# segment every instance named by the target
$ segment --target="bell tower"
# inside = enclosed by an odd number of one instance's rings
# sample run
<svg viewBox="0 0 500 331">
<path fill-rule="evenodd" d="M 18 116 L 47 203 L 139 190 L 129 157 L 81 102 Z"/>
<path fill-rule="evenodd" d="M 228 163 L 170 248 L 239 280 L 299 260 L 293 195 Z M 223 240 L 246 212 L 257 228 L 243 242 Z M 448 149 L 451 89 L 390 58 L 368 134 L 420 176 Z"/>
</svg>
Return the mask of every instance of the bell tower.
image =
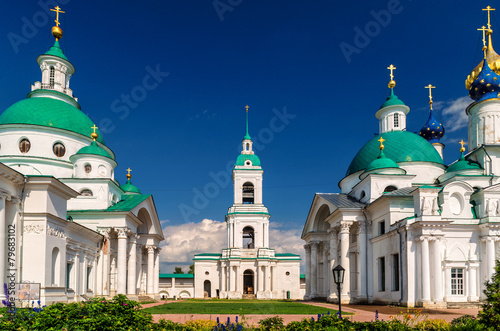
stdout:
<svg viewBox="0 0 500 331">
<path fill-rule="evenodd" d="M 248 106 L 246 106 L 246 133 L 242 141 L 242 150 L 235 163 L 232 174 L 234 193 L 234 200 L 233 205 L 229 208 L 226 218 L 228 237 L 228 248 L 255 249 L 269 247 L 269 220 L 270 216 L 266 208 L 263 203 L 262 184 L 263 180 L 263 171 L 259 157 L 253 152 L 253 143 L 248 131 Z"/>
</svg>

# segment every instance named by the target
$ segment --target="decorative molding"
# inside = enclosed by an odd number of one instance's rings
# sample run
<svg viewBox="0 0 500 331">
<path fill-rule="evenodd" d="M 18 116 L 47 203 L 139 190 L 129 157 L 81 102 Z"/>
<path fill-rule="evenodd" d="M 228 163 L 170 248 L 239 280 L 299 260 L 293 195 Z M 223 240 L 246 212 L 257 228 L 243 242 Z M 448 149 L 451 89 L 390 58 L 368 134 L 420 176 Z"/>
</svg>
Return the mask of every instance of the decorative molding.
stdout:
<svg viewBox="0 0 500 331">
<path fill-rule="evenodd" d="M 150 246 L 146 246 L 146 247 L 148 254 L 154 254 L 156 247 L 151 245 Z"/>
<path fill-rule="evenodd" d="M 340 234 L 349 234 L 350 226 L 351 228 L 352 224 L 351 222 L 341 222 L 340 225 Z"/>
<path fill-rule="evenodd" d="M 114 230 L 118 231 L 117 232 L 117 235 L 118 239 L 126 239 L 128 236 L 129 229 L 127 228 L 119 228 Z"/>
<path fill-rule="evenodd" d="M 47 225 L 47 235 L 59 238 L 65 239 L 66 237 L 65 230 L 63 229 L 52 227 L 49 225 Z"/>
<path fill-rule="evenodd" d="M 42 234 L 44 231 L 44 225 L 42 224 L 26 224 L 28 225 L 24 225 L 23 232 L 25 234 Z"/>
</svg>

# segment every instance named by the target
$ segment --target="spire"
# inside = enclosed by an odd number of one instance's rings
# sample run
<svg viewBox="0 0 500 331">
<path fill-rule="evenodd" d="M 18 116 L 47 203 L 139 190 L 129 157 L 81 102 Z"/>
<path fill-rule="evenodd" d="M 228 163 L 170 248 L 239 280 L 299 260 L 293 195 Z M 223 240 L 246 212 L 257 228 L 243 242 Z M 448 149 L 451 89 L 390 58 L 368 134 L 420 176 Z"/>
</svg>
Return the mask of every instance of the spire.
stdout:
<svg viewBox="0 0 500 331">
<path fill-rule="evenodd" d="M 98 139 L 98 134 L 96 133 L 96 129 L 97 129 L 99 128 L 95 126 L 95 123 L 91 128 L 93 129 L 93 133 L 91 133 L 91 139 L 92 137 L 93 141 L 96 141 L 97 137 Z"/>
<path fill-rule="evenodd" d="M 429 98 L 430 112 L 429 117 L 424 127 L 420 130 L 419 135 L 431 143 L 438 143 L 443 136 L 445 132 L 444 128 L 442 124 L 436 120 L 433 114 L 433 104 L 432 89 L 436 87 L 431 84 L 424 87 L 429 89 Z"/>
<path fill-rule="evenodd" d="M 131 173 L 132 170 L 129 168 L 126 169 L 127 172 L 126 177 L 129 182 L 132 176 Z"/>
<path fill-rule="evenodd" d="M 465 144 L 463 140 L 463 139 L 459 142 L 461 145 L 460 151 L 461 155 L 460 159 L 464 159 L 464 154 L 463 154 L 465 151 L 464 144 Z"/>
<path fill-rule="evenodd" d="M 394 70 L 397 68 L 392 64 L 386 69 L 390 70 L 390 80 L 388 84 L 389 90 L 390 88 L 390 93 L 389 97 L 386 98 L 386 100 L 379 109 L 386 108 L 384 107 L 395 105 L 405 105 L 403 101 L 398 98 L 394 93 L 394 88 L 396 84 L 395 80 L 394 79 Z"/>
<path fill-rule="evenodd" d="M 249 134 L 248 123 L 248 114 L 249 106 L 247 106 L 249 105 L 245 106 L 246 112 L 246 135 L 244 136 L 244 140 L 251 140 L 251 138 Z"/>
</svg>

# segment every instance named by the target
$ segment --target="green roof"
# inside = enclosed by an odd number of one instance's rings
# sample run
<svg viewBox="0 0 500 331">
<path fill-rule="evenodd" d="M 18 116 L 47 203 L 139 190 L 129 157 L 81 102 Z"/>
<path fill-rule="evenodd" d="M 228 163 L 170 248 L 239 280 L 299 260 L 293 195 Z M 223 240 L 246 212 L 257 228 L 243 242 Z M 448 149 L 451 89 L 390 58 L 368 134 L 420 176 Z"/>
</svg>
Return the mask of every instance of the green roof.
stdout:
<svg viewBox="0 0 500 331">
<path fill-rule="evenodd" d="M 219 257 L 223 255 L 219 253 L 198 253 L 200 254 L 195 254 L 195 256 L 219 256 Z"/>
<path fill-rule="evenodd" d="M 296 257 L 300 256 L 299 254 L 287 253 L 275 253 L 275 256 L 278 257 Z"/>
<path fill-rule="evenodd" d="M 125 192 L 130 193 L 136 193 L 141 194 L 140 190 L 134 185 L 132 184 L 130 180 L 127 180 L 127 182 L 119 187 Z"/>
<path fill-rule="evenodd" d="M 159 278 L 194 278 L 194 274 L 182 274 L 164 273 L 160 273 L 159 276 Z"/>
<path fill-rule="evenodd" d="M 386 157 L 391 159 L 396 162 L 429 162 L 439 164 L 443 164 L 442 158 L 433 146 L 425 139 L 414 133 L 406 131 L 390 131 L 374 137 L 361 148 L 352 161 L 347 171 L 346 176 L 367 168 L 372 161 L 378 157 L 378 150 L 380 135 L 384 138 L 385 151 Z"/>
<path fill-rule="evenodd" d="M 473 161 L 469 160 L 466 160 L 462 152 L 461 157 L 457 161 L 450 165 L 446 171 L 446 173 L 458 171 L 471 170 L 482 170 L 481 166 L 477 163 Z"/>
<path fill-rule="evenodd" d="M 235 165 L 236 166 L 244 166 L 246 160 L 250 160 L 252 162 L 252 166 L 259 166 L 261 165 L 260 160 L 258 156 L 254 154 L 240 154 L 237 159 Z"/>
<path fill-rule="evenodd" d="M 74 213 L 85 212 L 93 213 L 94 212 L 118 212 L 129 211 L 133 209 L 138 205 L 151 196 L 152 195 L 146 195 L 140 194 L 138 195 L 122 195 L 122 199 L 114 205 L 106 209 L 94 210 L 68 210 L 68 214 Z"/>
<path fill-rule="evenodd" d="M 0 125 L 9 124 L 35 125 L 56 128 L 66 130 L 77 133 L 89 138 L 93 131 L 91 128 L 94 124 L 87 115 L 85 115 L 82 111 L 66 102 L 48 97 L 32 97 L 17 102 L 5 110 L 0 116 Z M 97 131 L 98 135 L 97 141 L 104 145 L 104 140 L 98 129 Z"/>
<path fill-rule="evenodd" d="M 96 141 L 94 141 L 88 146 L 86 146 L 80 149 L 76 154 L 80 155 L 81 154 L 88 154 L 97 155 L 113 159 L 110 154 L 96 143 Z"/>
<path fill-rule="evenodd" d="M 60 47 L 59 42 L 56 40 L 54 44 L 45 54 L 47 55 L 51 55 L 59 57 L 69 61 L 65 55 Z"/>
<path fill-rule="evenodd" d="M 398 164 L 394 161 L 391 159 L 386 157 L 383 151 L 384 150 L 380 150 L 380 153 L 377 159 L 373 160 L 367 167 L 365 170 L 366 172 L 378 169 L 389 168 L 399 168 Z"/>
<path fill-rule="evenodd" d="M 394 93 L 393 89 L 391 87 L 391 94 L 381 106 L 379 109 L 381 109 L 389 106 L 398 105 L 405 105 L 403 101 L 398 98 Z"/>
</svg>

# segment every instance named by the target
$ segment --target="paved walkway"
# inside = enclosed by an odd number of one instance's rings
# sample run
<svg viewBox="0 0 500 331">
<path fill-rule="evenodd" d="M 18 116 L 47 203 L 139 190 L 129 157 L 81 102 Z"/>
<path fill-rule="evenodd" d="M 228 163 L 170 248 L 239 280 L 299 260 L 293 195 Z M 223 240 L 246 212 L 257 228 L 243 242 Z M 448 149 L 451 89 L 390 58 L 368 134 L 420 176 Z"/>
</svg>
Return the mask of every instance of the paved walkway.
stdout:
<svg viewBox="0 0 500 331">
<path fill-rule="evenodd" d="M 379 320 L 389 320 L 396 315 L 406 313 L 406 308 L 402 307 L 381 306 L 369 305 L 343 305 L 341 311 L 355 314 L 343 316 L 353 321 L 375 321 L 375 311 L 378 310 L 378 316 Z M 156 323 L 161 319 L 169 320 L 180 323 L 184 323 L 190 320 L 216 320 L 218 316 L 221 322 L 226 321 L 228 317 L 234 322 L 236 315 L 218 314 L 154 314 L 153 318 Z M 479 309 L 438 309 L 426 310 L 418 309 L 422 314 L 427 315 L 427 319 L 442 319 L 449 322 L 455 318 L 467 314 L 477 316 Z M 248 324 L 257 326 L 259 320 L 276 316 L 276 314 L 272 315 L 245 315 L 245 319 Z M 286 315 L 278 315 L 284 319 L 285 324 L 294 321 L 300 321 L 305 318 L 310 318 L 314 316 L 310 315 Z M 339 308 L 337 304 L 304 301 L 302 303 L 320 307 L 331 308 L 333 311 Z M 146 308 L 176 301 L 161 301 L 163 302 L 153 303 L 143 305 L 143 308 Z M 411 316 L 415 316 L 417 309 L 412 308 L 409 312 Z"/>
</svg>

